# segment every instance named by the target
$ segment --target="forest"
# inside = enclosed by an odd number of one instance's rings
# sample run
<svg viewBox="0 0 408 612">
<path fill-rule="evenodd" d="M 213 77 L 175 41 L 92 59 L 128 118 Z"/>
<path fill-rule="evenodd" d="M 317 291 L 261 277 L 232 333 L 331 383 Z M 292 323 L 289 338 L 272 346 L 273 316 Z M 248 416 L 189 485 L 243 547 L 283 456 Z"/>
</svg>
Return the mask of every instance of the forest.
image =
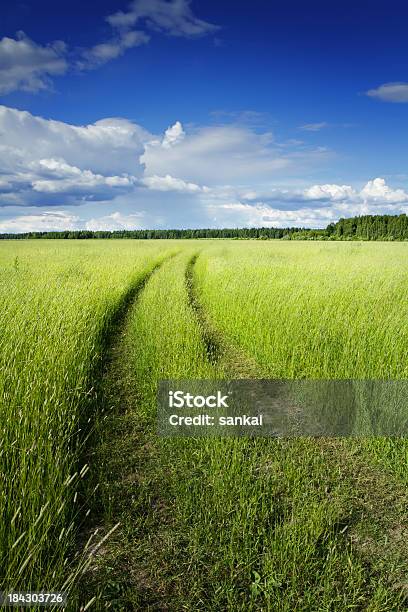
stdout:
<svg viewBox="0 0 408 612">
<path fill-rule="evenodd" d="M 406 214 L 399 215 L 370 215 L 342 218 L 337 223 L 331 223 L 324 229 L 314 229 L 293 227 L 281 228 L 268 227 L 238 228 L 177 229 L 146 229 L 105 231 L 77 230 L 54 231 L 44 232 L 10 233 L 0 233 L 0 239 L 201 239 L 212 238 L 235 239 L 272 239 L 295 240 L 336 240 L 399 241 L 408 239 L 408 218 Z"/>
</svg>

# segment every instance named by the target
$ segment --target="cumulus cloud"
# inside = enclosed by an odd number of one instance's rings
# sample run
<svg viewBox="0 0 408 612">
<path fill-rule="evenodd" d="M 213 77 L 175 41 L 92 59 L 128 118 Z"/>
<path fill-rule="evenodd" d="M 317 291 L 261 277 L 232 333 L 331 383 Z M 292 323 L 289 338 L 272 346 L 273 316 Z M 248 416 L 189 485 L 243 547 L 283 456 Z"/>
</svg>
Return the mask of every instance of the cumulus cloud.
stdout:
<svg viewBox="0 0 408 612">
<path fill-rule="evenodd" d="M 111 214 L 97 218 L 93 218 L 85 223 L 85 228 L 92 231 L 98 231 L 129 230 L 141 228 L 141 220 L 143 217 L 143 212 L 133 213 L 127 215 L 117 211 Z"/>
<path fill-rule="evenodd" d="M 92 199 L 97 199 L 100 194 L 103 199 L 107 199 L 107 191 L 112 190 L 110 195 L 114 198 L 116 189 L 123 189 L 128 190 L 135 184 L 136 178 L 129 176 L 104 176 L 100 174 L 96 174 L 89 170 L 82 170 L 75 166 L 71 166 L 62 159 L 42 159 L 37 163 L 30 164 L 30 168 L 34 169 L 40 173 L 44 173 L 46 177 L 33 180 L 31 184 L 34 191 L 43 193 L 56 194 L 66 193 L 75 195 L 86 194 Z"/>
<path fill-rule="evenodd" d="M 249 204 L 240 202 L 228 202 L 226 203 L 209 203 L 206 208 L 212 216 L 213 221 L 219 226 L 234 227 L 247 227 L 272 226 L 274 222 L 270 221 L 270 217 L 273 212 L 273 208 L 264 203 Z"/>
<path fill-rule="evenodd" d="M 0 222 L 0 232 L 7 233 L 12 233 L 38 231 L 59 231 L 76 229 L 80 217 L 63 211 L 53 210 L 55 211 L 45 211 L 38 214 L 22 215 Z"/>
<path fill-rule="evenodd" d="M 366 214 L 399 214 L 408 212 L 408 207 L 384 204 L 380 209 L 370 206 L 368 202 L 340 202 L 327 206 L 308 206 L 300 208 L 290 209 L 274 206 L 269 203 L 257 202 L 250 204 L 243 202 L 222 203 L 215 202 L 207 204 L 207 209 L 212 220 L 217 226 L 232 227 L 293 227 L 322 228 L 342 217 L 356 216 Z"/>
<path fill-rule="evenodd" d="M 174 225 L 175 212 L 177 209 L 177 218 L 183 221 L 185 226 L 211 227 L 268 226 L 285 227 L 289 226 L 306 227 L 324 227 L 342 217 L 370 214 L 400 214 L 408 211 L 408 193 L 401 189 L 393 189 L 381 178 L 373 179 L 358 189 L 349 185 L 325 184 L 317 184 L 301 189 L 269 187 L 264 185 L 261 189 L 244 189 L 239 185 L 217 185 L 204 188 L 198 185 L 190 191 L 180 188 L 187 199 L 183 202 L 179 197 L 177 204 L 172 200 L 170 206 L 167 199 L 172 191 L 177 192 L 173 185 L 172 177 L 159 177 L 165 185 L 160 210 L 164 215 L 164 225 Z M 152 180 L 150 189 L 161 189 Z M 194 223 L 190 220 L 194 211 Z M 143 178 L 145 185 L 150 182 Z"/>
<path fill-rule="evenodd" d="M 408 212 L 408 194 L 402 189 L 393 189 L 380 177 L 367 182 L 360 190 L 347 185 L 326 184 L 314 185 L 303 190 L 275 189 L 243 192 L 238 189 L 211 190 L 204 200 L 209 216 L 219 226 L 237 227 L 244 226 L 285 227 L 291 226 L 304 227 L 324 227 L 340 218 L 368 214 L 399 214 Z"/>
<path fill-rule="evenodd" d="M 42 47 L 31 40 L 22 32 L 18 32 L 16 38 L 3 37 L 0 41 L 0 94 L 6 94 L 19 89 L 25 91 L 36 92 L 50 87 L 50 77 L 63 74 L 68 70 L 68 64 L 66 57 L 66 46 L 60 40 Z"/>
<path fill-rule="evenodd" d="M 107 118 L 85 126 L 78 126 L 34 116 L 26 111 L 21 111 L 0 105 L 0 128 L 1 138 L 0 143 L 1 163 L 3 167 L 9 164 L 14 168 L 20 163 L 24 166 L 29 161 L 50 158 L 63 159 L 70 165 L 88 169 L 103 174 L 127 172 L 142 176 L 143 168 L 139 162 L 139 156 L 144 152 L 144 142 L 150 138 L 150 134 L 138 125 L 125 119 Z"/>
<path fill-rule="evenodd" d="M 367 96 L 381 100 L 386 102 L 401 103 L 408 103 L 408 83 L 404 82 L 390 82 L 382 85 L 375 89 L 371 89 L 366 92 Z"/>
<path fill-rule="evenodd" d="M 365 201 L 369 201 L 381 203 L 388 203 L 395 204 L 408 202 L 408 194 L 402 189 L 393 189 L 388 186 L 383 178 L 376 178 L 376 179 L 369 181 L 360 192 L 360 197 Z"/>
<path fill-rule="evenodd" d="M 378 176 L 360 186 L 332 183 L 301 184 L 301 173 L 325 159 L 325 152 L 314 158 L 314 151 L 282 149 L 274 140 L 272 134 L 241 125 L 207 126 L 185 129 L 179 120 L 161 135 L 153 135 L 135 123 L 119 118 L 104 119 L 89 125 L 77 126 L 33 116 L 29 113 L 0 106 L 0 206 L 4 212 L 13 208 L 12 219 L 2 222 L 1 231 L 24 231 L 46 227 L 50 229 L 119 229 L 141 227 L 235 225 L 323 226 L 344 216 L 374 213 L 398 214 L 408 210 L 408 193 L 400 187 L 395 188 Z M 16 215 L 17 207 L 35 208 L 46 212 Z M 291 186 L 291 177 L 285 185 L 285 173 L 294 173 L 296 187 Z M 76 205 L 81 218 L 62 209 Z M 50 207 L 57 207 L 56 213 L 50 212 Z"/>
<path fill-rule="evenodd" d="M 163 138 L 161 142 L 161 146 L 166 149 L 170 148 L 175 145 L 181 142 L 185 138 L 185 133 L 182 125 L 180 121 L 176 121 L 174 125 L 169 127 L 165 132 Z"/>
<path fill-rule="evenodd" d="M 327 184 L 319 185 L 314 185 L 304 191 L 305 198 L 312 200 L 325 200 L 333 202 L 342 201 L 356 203 L 370 203 L 373 205 L 402 204 L 408 202 L 408 194 L 402 189 L 393 189 L 385 183 L 385 179 L 381 178 L 377 178 L 368 181 L 360 191 L 354 189 L 350 186 L 346 185 Z"/>
<path fill-rule="evenodd" d="M 172 176 L 168 174 L 164 177 L 155 175 L 146 177 L 140 182 L 150 189 L 160 191 L 174 191 L 191 193 L 195 193 L 208 191 L 208 188 L 204 186 L 200 186 L 194 183 L 189 183 L 177 178 L 172 177 Z"/>
<path fill-rule="evenodd" d="M 105 230 L 110 231 L 128 229 L 128 230 L 140 228 L 144 215 L 143 211 L 126 214 L 118 211 L 105 215 L 86 220 L 77 215 L 72 214 L 64 210 L 55 210 L 51 211 L 44 211 L 39 213 L 19 215 L 0 222 L 0 232 L 5 233 L 20 233 L 36 231 L 58 231 L 87 229 L 93 231 Z"/>
<path fill-rule="evenodd" d="M 216 206 L 209 204 L 208 209 L 218 226 L 235 227 L 318 227 L 326 225 L 335 219 L 335 213 L 329 209 L 323 209 L 307 208 L 299 210 L 282 210 L 261 202 L 252 205 L 240 202 L 232 202 Z"/>
<path fill-rule="evenodd" d="M 29 113 L 0 106 L 0 175 L 6 189 L 0 188 L 0 205 L 18 204 L 15 197 L 21 194 L 21 204 L 61 204 L 63 193 L 70 203 L 75 202 L 75 197 L 99 200 L 110 200 L 119 193 L 133 190 L 139 178 L 143 177 L 144 169 L 139 159 L 144 150 L 144 141 L 151 139 L 151 135 L 138 125 L 123 119 L 105 119 L 86 126 L 77 126 L 33 116 Z M 10 200 L 9 194 L 1 195 L 1 191 L 10 191 L 10 184 L 14 193 L 14 199 Z"/>
<path fill-rule="evenodd" d="M 224 184 L 232 181 L 266 179 L 277 173 L 294 165 L 295 161 L 288 153 L 284 154 L 274 142 L 271 132 L 259 133 L 247 126 L 232 125 L 201 127 L 185 132 L 181 123 L 177 122 L 165 132 L 163 139 L 154 139 L 146 144 L 145 152 L 141 159 L 145 165 L 147 174 L 163 176 L 167 174 L 198 184 Z M 299 154 L 296 160 L 298 170 L 304 160 Z"/>
<path fill-rule="evenodd" d="M 343 200 L 354 197 L 355 192 L 351 186 L 346 185 L 326 184 L 321 185 L 314 185 L 304 191 L 304 194 L 307 199 L 316 200 L 329 200 L 334 201 Z"/>
</svg>

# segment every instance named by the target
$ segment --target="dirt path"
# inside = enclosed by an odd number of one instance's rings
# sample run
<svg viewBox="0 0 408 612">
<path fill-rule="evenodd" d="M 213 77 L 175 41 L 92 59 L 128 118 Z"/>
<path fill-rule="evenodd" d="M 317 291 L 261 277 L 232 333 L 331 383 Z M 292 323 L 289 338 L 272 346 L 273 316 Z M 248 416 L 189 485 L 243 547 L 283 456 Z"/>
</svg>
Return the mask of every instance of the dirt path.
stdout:
<svg viewBox="0 0 408 612">
<path fill-rule="evenodd" d="M 259 365 L 242 351 L 228 343 L 226 340 L 213 325 L 207 313 L 200 302 L 197 294 L 194 276 L 194 268 L 200 253 L 196 253 L 190 260 L 186 268 L 186 281 L 189 303 L 196 316 L 197 320 L 202 336 L 206 348 L 208 360 L 212 363 L 216 365 L 225 372 L 226 377 L 232 379 L 261 378 Z"/>
<path fill-rule="evenodd" d="M 98 466 L 95 480 L 100 486 L 94 514 L 99 535 L 103 537 L 120 521 L 121 525 L 99 549 L 83 582 L 84 600 L 88 601 L 93 595 L 99 598 L 92 610 L 178 610 L 183 597 L 183 577 L 178 574 L 178 569 L 184 562 L 188 536 L 175 521 L 175 500 L 170 485 L 173 456 L 157 438 L 154 416 L 140 412 L 144 391 L 135 384 L 135 375 L 127 358 L 128 346 L 127 327 L 144 289 L 161 267 L 159 263 L 132 292 L 117 320 L 107 355 L 102 387 L 104 412 L 96 431 L 95 451 L 90 463 Z M 323 439 L 311 440 L 314 454 L 321 455 L 329 466 L 324 472 L 336 474 L 332 482 L 342 482 L 340 497 L 335 500 L 343 509 L 337 524 L 333 527 L 338 545 L 347 550 L 353 550 L 363 562 L 368 578 L 386 576 L 395 597 L 390 597 L 390 607 L 370 608 L 371 612 L 401 612 L 406 609 L 408 555 L 407 550 L 407 494 L 400 485 L 369 464 L 345 440 Z M 193 254 L 184 272 L 188 303 L 193 312 L 202 337 L 208 362 L 221 371 L 226 379 L 261 378 L 256 362 L 229 344 L 216 329 L 199 301 L 194 280 L 194 267 L 199 254 Z M 330 482 L 322 479 L 319 496 L 331 497 Z M 294 453 L 294 444 L 288 441 L 286 454 Z M 302 485 L 307 495 L 308 486 L 306 482 Z"/>
<path fill-rule="evenodd" d="M 89 489 L 96 489 L 91 509 L 92 522 L 81 536 L 82 545 L 93 535 L 90 564 L 81 579 L 82 603 L 96 598 L 90 610 L 110 610 L 119 611 L 150 609 L 165 610 L 162 598 L 164 587 L 155 582 L 144 567 L 148 565 L 151 555 L 156 554 L 152 540 L 169 520 L 164 518 L 163 483 L 154 471 L 156 448 L 154 430 L 140 418 L 136 410 L 140 397 L 126 358 L 127 348 L 127 328 L 131 317 L 146 286 L 165 263 L 175 255 L 171 255 L 158 263 L 129 291 L 113 323 L 103 362 L 103 374 L 99 386 L 100 412 L 89 447 L 88 463 L 92 466 L 93 476 Z M 127 529 L 130 518 L 127 511 L 137 497 L 137 508 L 132 508 L 132 515 L 138 523 L 137 527 L 138 539 L 128 537 Z M 133 593 L 126 593 L 136 588 L 140 591 L 140 601 L 129 609 L 125 602 L 133 599 Z"/>
</svg>

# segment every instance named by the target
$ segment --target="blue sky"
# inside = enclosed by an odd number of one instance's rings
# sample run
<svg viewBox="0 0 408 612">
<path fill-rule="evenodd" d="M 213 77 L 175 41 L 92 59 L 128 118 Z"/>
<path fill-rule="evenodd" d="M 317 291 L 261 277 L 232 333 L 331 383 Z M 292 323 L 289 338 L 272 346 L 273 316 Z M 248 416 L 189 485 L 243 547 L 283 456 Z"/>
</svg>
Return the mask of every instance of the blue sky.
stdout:
<svg viewBox="0 0 408 612">
<path fill-rule="evenodd" d="M 408 6 L 403 1 L 335 2 L 302 1 L 272 2 L 262 0 L 228 2 L 175 0 L 142 0 L 89 3 L 72 1 L 58 6 L 45 0 L 19 2 L 4 0 L 0 30 L 0 231 L 24 231 L 34 229 L 115 229 L 145 227 L 283 226 L 294 225 L 320 227 L 343 216 L 371 213 L 400 213 L 408 210 L 407 118 L 408 104 Z"/>
</svg>

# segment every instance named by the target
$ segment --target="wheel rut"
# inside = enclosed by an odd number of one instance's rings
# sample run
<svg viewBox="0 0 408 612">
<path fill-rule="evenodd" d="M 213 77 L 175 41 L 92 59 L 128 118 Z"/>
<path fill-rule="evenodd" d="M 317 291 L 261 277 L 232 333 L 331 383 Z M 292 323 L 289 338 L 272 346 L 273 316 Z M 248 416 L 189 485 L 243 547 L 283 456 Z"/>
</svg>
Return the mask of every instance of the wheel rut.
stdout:
<svg viewBox="0 0 408 612">
<path fill-rule="evenodd" d="M 98 539 L 107 534 L 114 524 L 130 510 L 126 507 L 140 498 L 132 512 L 131 521 L 140 521 L 140 530 L 129 538 L 122 527 L 110 538 L 97 551 L 95 562 L 85 576 L 90 584 L 84 586 L 85 591 L 93 594 L 103 579 L 113 584 L 101 595 L 100 610 L 110 599 L 127 600 L 127 577 L 140 593 L 140 609 L 162 610 L 171 609 L 171 562 L 164 556 L 160 564 L 170 569 L 160 570 L 162 575 L 154 577 L 145 560 L 154 553 L 159 558 L 166 547 L 162 545 L 172 533 L 172 512 L 163 493 L 167 481 L 158 479 L 155 469 L 157 460 L 157 446 L 154 433 L 150 432 L 147 424 L 131 415 L 139 399 L 131 390 L 129 369 L 124 368 L 123 356 L 126 346 L 124 332 L 130 311 L 135 307 L 145 287 L 151 278 L 170 257 L 157 263 L 126 295 L 112 325 L 104 362 L 104 403 L 107 422 L 112 417 L 108 427 L 101 426 L 107 447 L 102 455 L 109 468 L 107 491 L 112 498 L 105 501 L 108 518 L 102 516 Z M 342 470 L 342 477 L 354 487 L 344 505 L 344 514 L 338 524 L 340 542 L 351 543 L 352 547 L 365 562 L 370 574 L 381 573 L 383 564 L 391 568 L 395 575 L 391 579 L 393 589 L 402 593 L 402 602 L 407 591 L 405 575 L 406 555 L 401 553 L 401 539 L 406 537 L 406 514 L 401 506 L 407 501 L 399 487 L 375 470 L 367 467 L 362 457 L 352 454 L 344 442 L 334 439 L 318 439 L 314 442 L 317 453 L 322 453 L 335 470 Z M 196 264 L 200 253 L 196 252 L 189 260 L 184 272 L 188 303 L 195 316 L 205 348 L 207 360 L 227 379 L 265 379 L 258 364 L 232 345 L 217 329 L 200 300 L 196 280 Z M 390 520 L 382 524 L 381 513 L 375 509 L 390 503 Z M 374 529 L 364 534 L 363 524 L 372 524 Z M 353 486 L 357 474 L 360 482 Z M 102 568 L 96 566 L 102 558 Z M 119 568 L 112 572 L 111 566 Z"/>
<path fill-rule="evenodd" d="M 260 366 L 255 361 L 249 357 L 241 350 L 231 344 L 220 332 L 213 324 L 210 317 L 201 302 L 198 293 L 195 278 L 195 267 L 200 253 L 198 252 L 192 256 L 187 265 L 185 274 L 187 291 L 189 304 L 195 315 L 205 347 L 208 360 L 211 364 L 216 365 L 229 379 L 262 378 Z"/>
<path fill-rule="evenodd" d="M 88 503 L 91 507 L 91 520 L 84 525 L 79 537 L 78 550 L 85 550 L 84 556 L 85 560 L 80 581 L 82 593 L 85 603 L 96 594 L 97 599 L 93 609 L 104 610 L 107 603 L 102 594 L 104 590 L 98 582 L 107 580 L 105 557 L 108 561 L 117 547 L 115 540 L 123 537 L 121 530 L 123 505 L 128 499 L 128 494 L 123 495 L 123 502 L 118 492 L 118 485 L 126 483 L 132 468 L 131 463 L 135 454 L 142 463 L 148 459 L 150 440 L 142 424 L 135 424 L 130 416 L 139 398 L 132 392 L 129 382 L 129 371 L 124 367 L 123 358 L 126 336 L 125 332 L 128 320 L 152 277 L 170 260 L 178 253 L 172 253 L 158 261 L 128 290 L 114 316 L 107 326 L 105 348 L 101 364 L 102 374 L 99 374 L 96 390 L 98 408 L 94 430 L 89 436 L 85 453 L 85 462 L 90 465 L 94 475 L 88 486 Z"/>
<path fill-rule="evenodd" d="M 408 565 L 408 549 L 403 543 L 408 538 L 408 496 L 405 488 L 386 474 L 378 467 L 371 465 L 349 444 L 350 440 L 338 438 L 316 437 L 313 442 L 317 453 L 321 453 L 336 471 L 340 471 L 344 480 L 350 484 L 348 501 L 344 503 L 347 511 L 339 521 L 338 529 L 345 542 L 350 544 L 373 575 L 387 565 L 390 569 L 388 579 L 392 589 L 401 594 L 401 610 L 406 608 L 408 601 L 408 584 L 406 580 Z M 260 366 L 238 349 L 232 346 L 213 324 L 208 314 L 200 301 L 194 276 L 199 253 L 196 253 L 189 261 L 186 271 L 186 281 L 189 303 L 196 316 L 202 335 L 209 361 L 223 370 L 226 376 L 232 379 L 247 378 L 255 379 L 270 378 L 262 373 Z M 300 407 L 293 404 L 285 396 L 279 399 L 282 410 L 296 421 L 299 417 Z"/>
</svg>

